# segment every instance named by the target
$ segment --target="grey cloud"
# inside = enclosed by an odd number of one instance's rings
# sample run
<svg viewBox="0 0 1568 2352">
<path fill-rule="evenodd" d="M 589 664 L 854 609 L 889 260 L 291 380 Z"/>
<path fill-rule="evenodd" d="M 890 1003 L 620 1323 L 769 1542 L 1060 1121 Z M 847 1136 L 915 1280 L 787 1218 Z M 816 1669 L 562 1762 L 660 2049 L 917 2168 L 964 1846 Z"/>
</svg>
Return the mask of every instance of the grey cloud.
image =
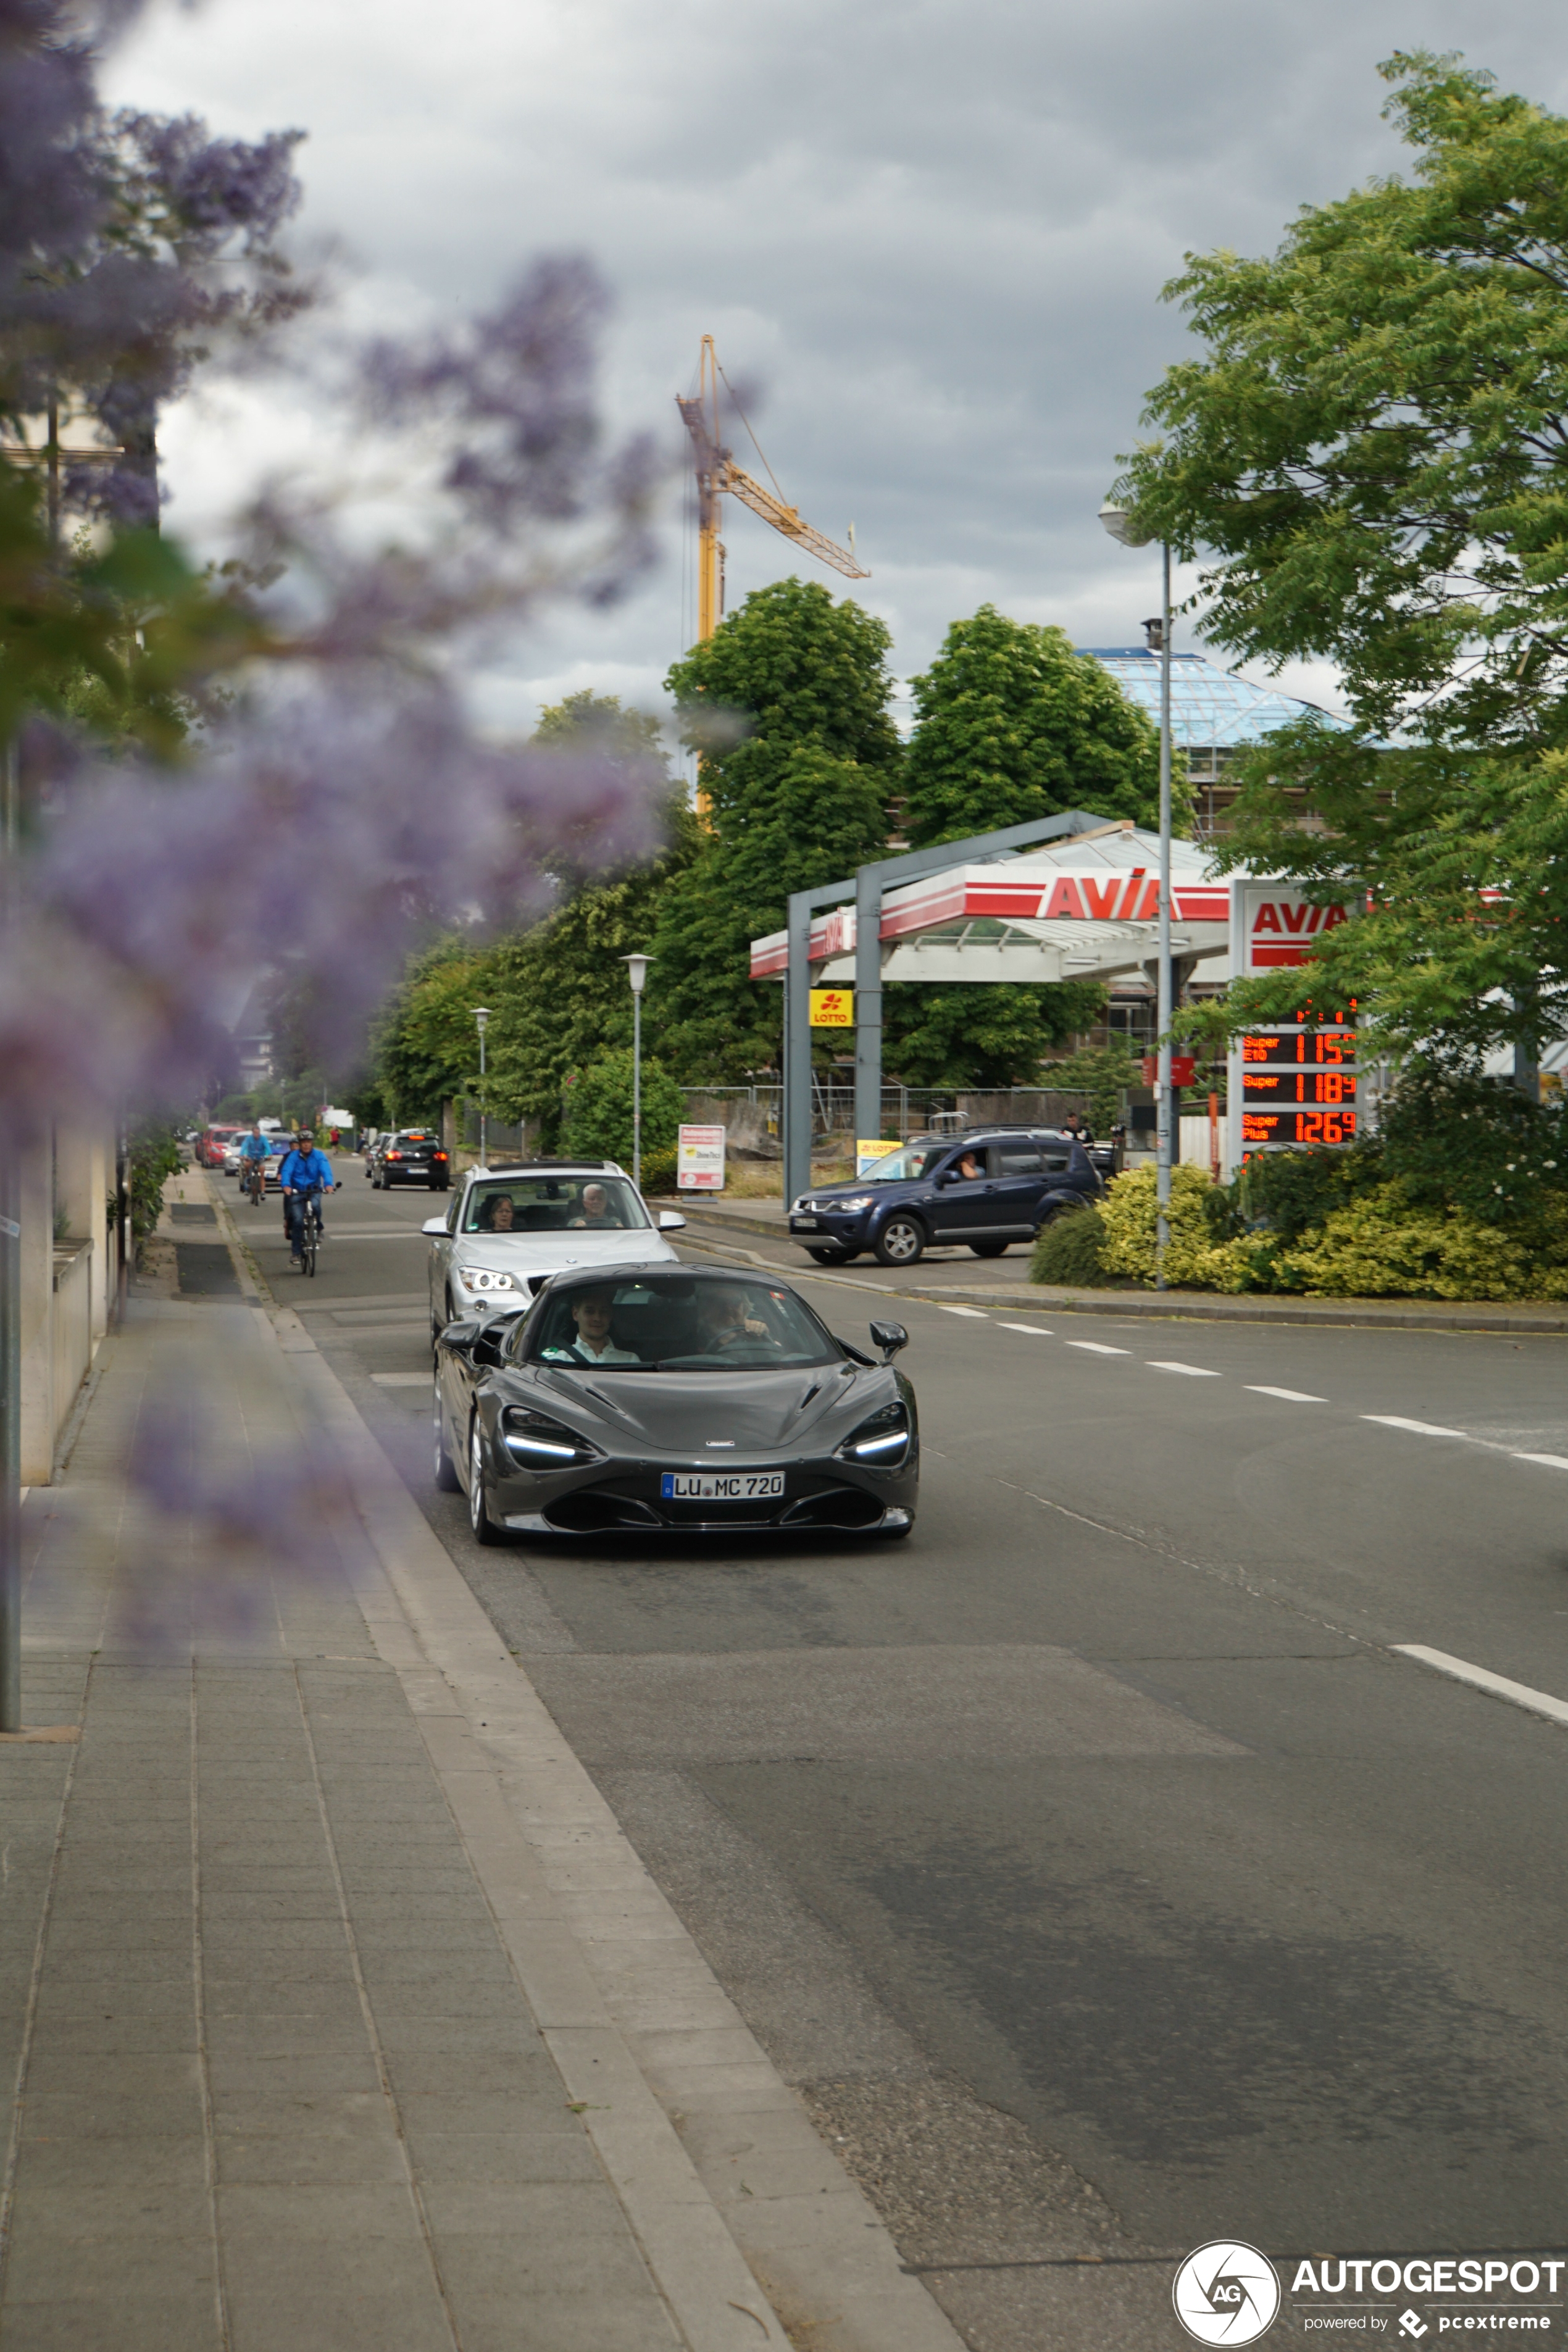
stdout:
<svg viewBox="0 0 1568 2352">
<path fill-rule="evenodd" d="M 1568 100 L 1559 5 L 1520 0 L 1506 14 L 1476 0 L 1322 0 L 1310 12 L 1272 0 L 674 0 L 655 11 L 642 0 L 476 0 L 438 24 L 409 0 L 212 0 L 201 14 L 158 18 L 116 64 L 117 85 L 141 103 L 199 109 L 239 133 L 303 121 L 310 226 L 340 234 L 392 299 L 405 288 L 432 310 L 488 297 L 533 251 L 563 247 L 593 252 L 617 292 L 607 383 L 616 423 L 655 422 L 680 455 L 672 406 L 709 329 L 731 371 L 766 388 L 758 427 L 788 496 L 837 538 L 851 519 L 875 577 L 855 593 L 890 621 L 901 674 L 924 666 L 950 620 L 985 599 L 1093 642 L 1131 640 L 1152 597 L 1152 570 L 1107 542 L 1093 518 L 1150 386 L 1184 344 L 1182 319 L 1158 294 L 1190 249 L 1272 247 L 1294 210 L 1400 164 L 1374 64 L 1396 47 L 1455 47 L 1548 105 Z M 510 714 L 564 677 L 645 681 L 645 699 L 684 645 L 678 489 L 672 481 L 665 568 L 618 613 L 556 618 L 545 641 L 520 645 L 494 691 Z M 747 513 L 727 519 L 731 600 L 798 565 L 792 550 Z"/>
</svg>

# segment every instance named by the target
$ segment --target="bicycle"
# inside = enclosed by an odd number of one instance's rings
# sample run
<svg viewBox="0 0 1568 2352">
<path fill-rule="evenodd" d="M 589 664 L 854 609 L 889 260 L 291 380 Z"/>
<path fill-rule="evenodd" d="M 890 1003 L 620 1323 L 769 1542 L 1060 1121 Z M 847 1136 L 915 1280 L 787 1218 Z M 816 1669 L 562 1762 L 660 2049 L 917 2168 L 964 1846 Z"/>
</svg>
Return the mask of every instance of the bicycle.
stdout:
<svg viewBox="0 0 1568 2352">
<path fill-rule="evenodd" d="M 265 1163 L 258 1158 L 247 1162 L 245 1179 L 245 1189 L 253 1207 L 260 1207 L 265 1192 Z"/>
<path fill-rule="evenodd" d="M 316 1260 L 322 1232 L 322 1220 L 319 1194 L 314 1192 L 305 1196 L 294 1195 L 300 1204 L 299 1233 L 300 1272 L 304 1278 L 313 1278 L 316 1272 Z"/>
</svg>

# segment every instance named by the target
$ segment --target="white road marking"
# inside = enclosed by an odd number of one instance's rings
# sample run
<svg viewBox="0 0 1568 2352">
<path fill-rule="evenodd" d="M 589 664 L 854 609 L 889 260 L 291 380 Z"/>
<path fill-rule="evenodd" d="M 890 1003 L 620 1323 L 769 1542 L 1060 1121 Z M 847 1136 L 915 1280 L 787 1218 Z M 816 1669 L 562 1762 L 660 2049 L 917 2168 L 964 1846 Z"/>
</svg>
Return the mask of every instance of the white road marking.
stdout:
<svg viewBox="0 0 1568 2352">
<path fill-rule="evenodd" d="M 1170 1360 L 1147 1360 L 1148 1368 L 1194 1377 L 1224 1377 L 1212 1370 L 1192 1366 L 1184 1362 Z"/>
<path fill-rule="evenodd" d="M 1546 1466 L 1568 1470 L 1568 1457 L 1549 1454 L 1519 1452 L 1514 1454 L 1513 1458 Z"/>
<path fill-rule="evenodd" d="M 427 1387 L 432 1385 L 432 1374 L 426 1372 L 415 1372 L 374 1373 L 369 1376 L 376 1384 L 393 1387 L 410 1386 Z"/>
<path fill-rule="evenodd" d="M 1068 1340 L 1066 1345 L 1085 1350 L 1109 1356 L 1124 1356 L 1130 1353 L 1128 1349 L 1101 1343 L 1084 1340 Z"/>
<path fill-rule="evenodd" d="M 1324 1398 L 1279 1387 L 1258 1384 L 1247 1384 L 1249 1392 L 1263 1394 L 1281 1401 L 1309 1402 L 1327 1402 Z"/>
<path fill-rule="evenodd" d="M 1469 1433 L 1440 1425 L 1431 1424 L 1406 1417 L 1366 1414 L 1360 1417 L 1364 1421 L 1405 1430 L 1412 1433 L 1453 1438 L 1468 1438 Z"/>
<path fill-rule="evenodd" d="M 979 1319 L 989 1319 L 983 1311 L 963 1305 L 949 1305 L 939 1302 L 933 1302 L 939 1305 L 940 1310 L 953 1315 Z"/>
<path fill-rule="evenodd" d="M 1417 1644 L 1395 1644 L 1394 1650 L 1457 1680 L 1508 1700 L 1521 1707 L 1568 1725 L 1568 1702 L 1515 1682 L 1435 1649 Z"/>
<path fill-rule="evenodd" d="M 1055 1336 L 1044 1327 L 1004 1321 L 998 1324 L 998 1328 L 1032 1336 Z"/>
</svg>

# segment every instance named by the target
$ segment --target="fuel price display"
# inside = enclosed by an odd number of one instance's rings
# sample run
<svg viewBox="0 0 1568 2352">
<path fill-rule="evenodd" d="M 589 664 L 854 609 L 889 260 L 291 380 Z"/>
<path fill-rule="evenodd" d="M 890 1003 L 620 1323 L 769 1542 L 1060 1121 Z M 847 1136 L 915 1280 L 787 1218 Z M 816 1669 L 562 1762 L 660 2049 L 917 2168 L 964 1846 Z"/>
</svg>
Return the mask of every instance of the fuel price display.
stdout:
<svg viewBox="0 0 1568 2352">
<path fill-rule="evenodd" d="M 1352 1141 L 1357 1132 L 1358 1039 L 1354 1012 L 1315 1017 L 1306 1006 L 1297 1022 L 1247 1033 L 1233 1047 L 1231 1083 L 1240 1114 L 1240 1142 L 1243 1150 L 1342 1145 Z"/>
</svg>

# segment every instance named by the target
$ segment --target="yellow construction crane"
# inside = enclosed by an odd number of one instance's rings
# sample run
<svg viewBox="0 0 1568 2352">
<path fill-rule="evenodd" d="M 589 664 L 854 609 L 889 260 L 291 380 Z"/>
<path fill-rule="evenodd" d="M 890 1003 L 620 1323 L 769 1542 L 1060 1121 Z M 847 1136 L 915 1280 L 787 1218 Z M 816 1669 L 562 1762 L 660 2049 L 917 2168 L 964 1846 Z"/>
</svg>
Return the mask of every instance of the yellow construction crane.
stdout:
<svg viewBox="0 0 1568 2352">
<path fill-rule="evenodd" d="M 858 563 L 853 551 L 845 551 L 802 520 L 798 510 L 742 469 L 719 438 L 719 384 L 722 374 L 710 334 L 701 341 L 698 393 L 690 398 L 678 396 L 677 404 L 695 446 L 699 495 L 699 550 L 698 641 L 710 639 L 723 615 L 723 544 L 720 536 L 721 495 L 731 492 L 778 531 L 847 577 L 863 580 L 871 574 Z"/>
</svg>

